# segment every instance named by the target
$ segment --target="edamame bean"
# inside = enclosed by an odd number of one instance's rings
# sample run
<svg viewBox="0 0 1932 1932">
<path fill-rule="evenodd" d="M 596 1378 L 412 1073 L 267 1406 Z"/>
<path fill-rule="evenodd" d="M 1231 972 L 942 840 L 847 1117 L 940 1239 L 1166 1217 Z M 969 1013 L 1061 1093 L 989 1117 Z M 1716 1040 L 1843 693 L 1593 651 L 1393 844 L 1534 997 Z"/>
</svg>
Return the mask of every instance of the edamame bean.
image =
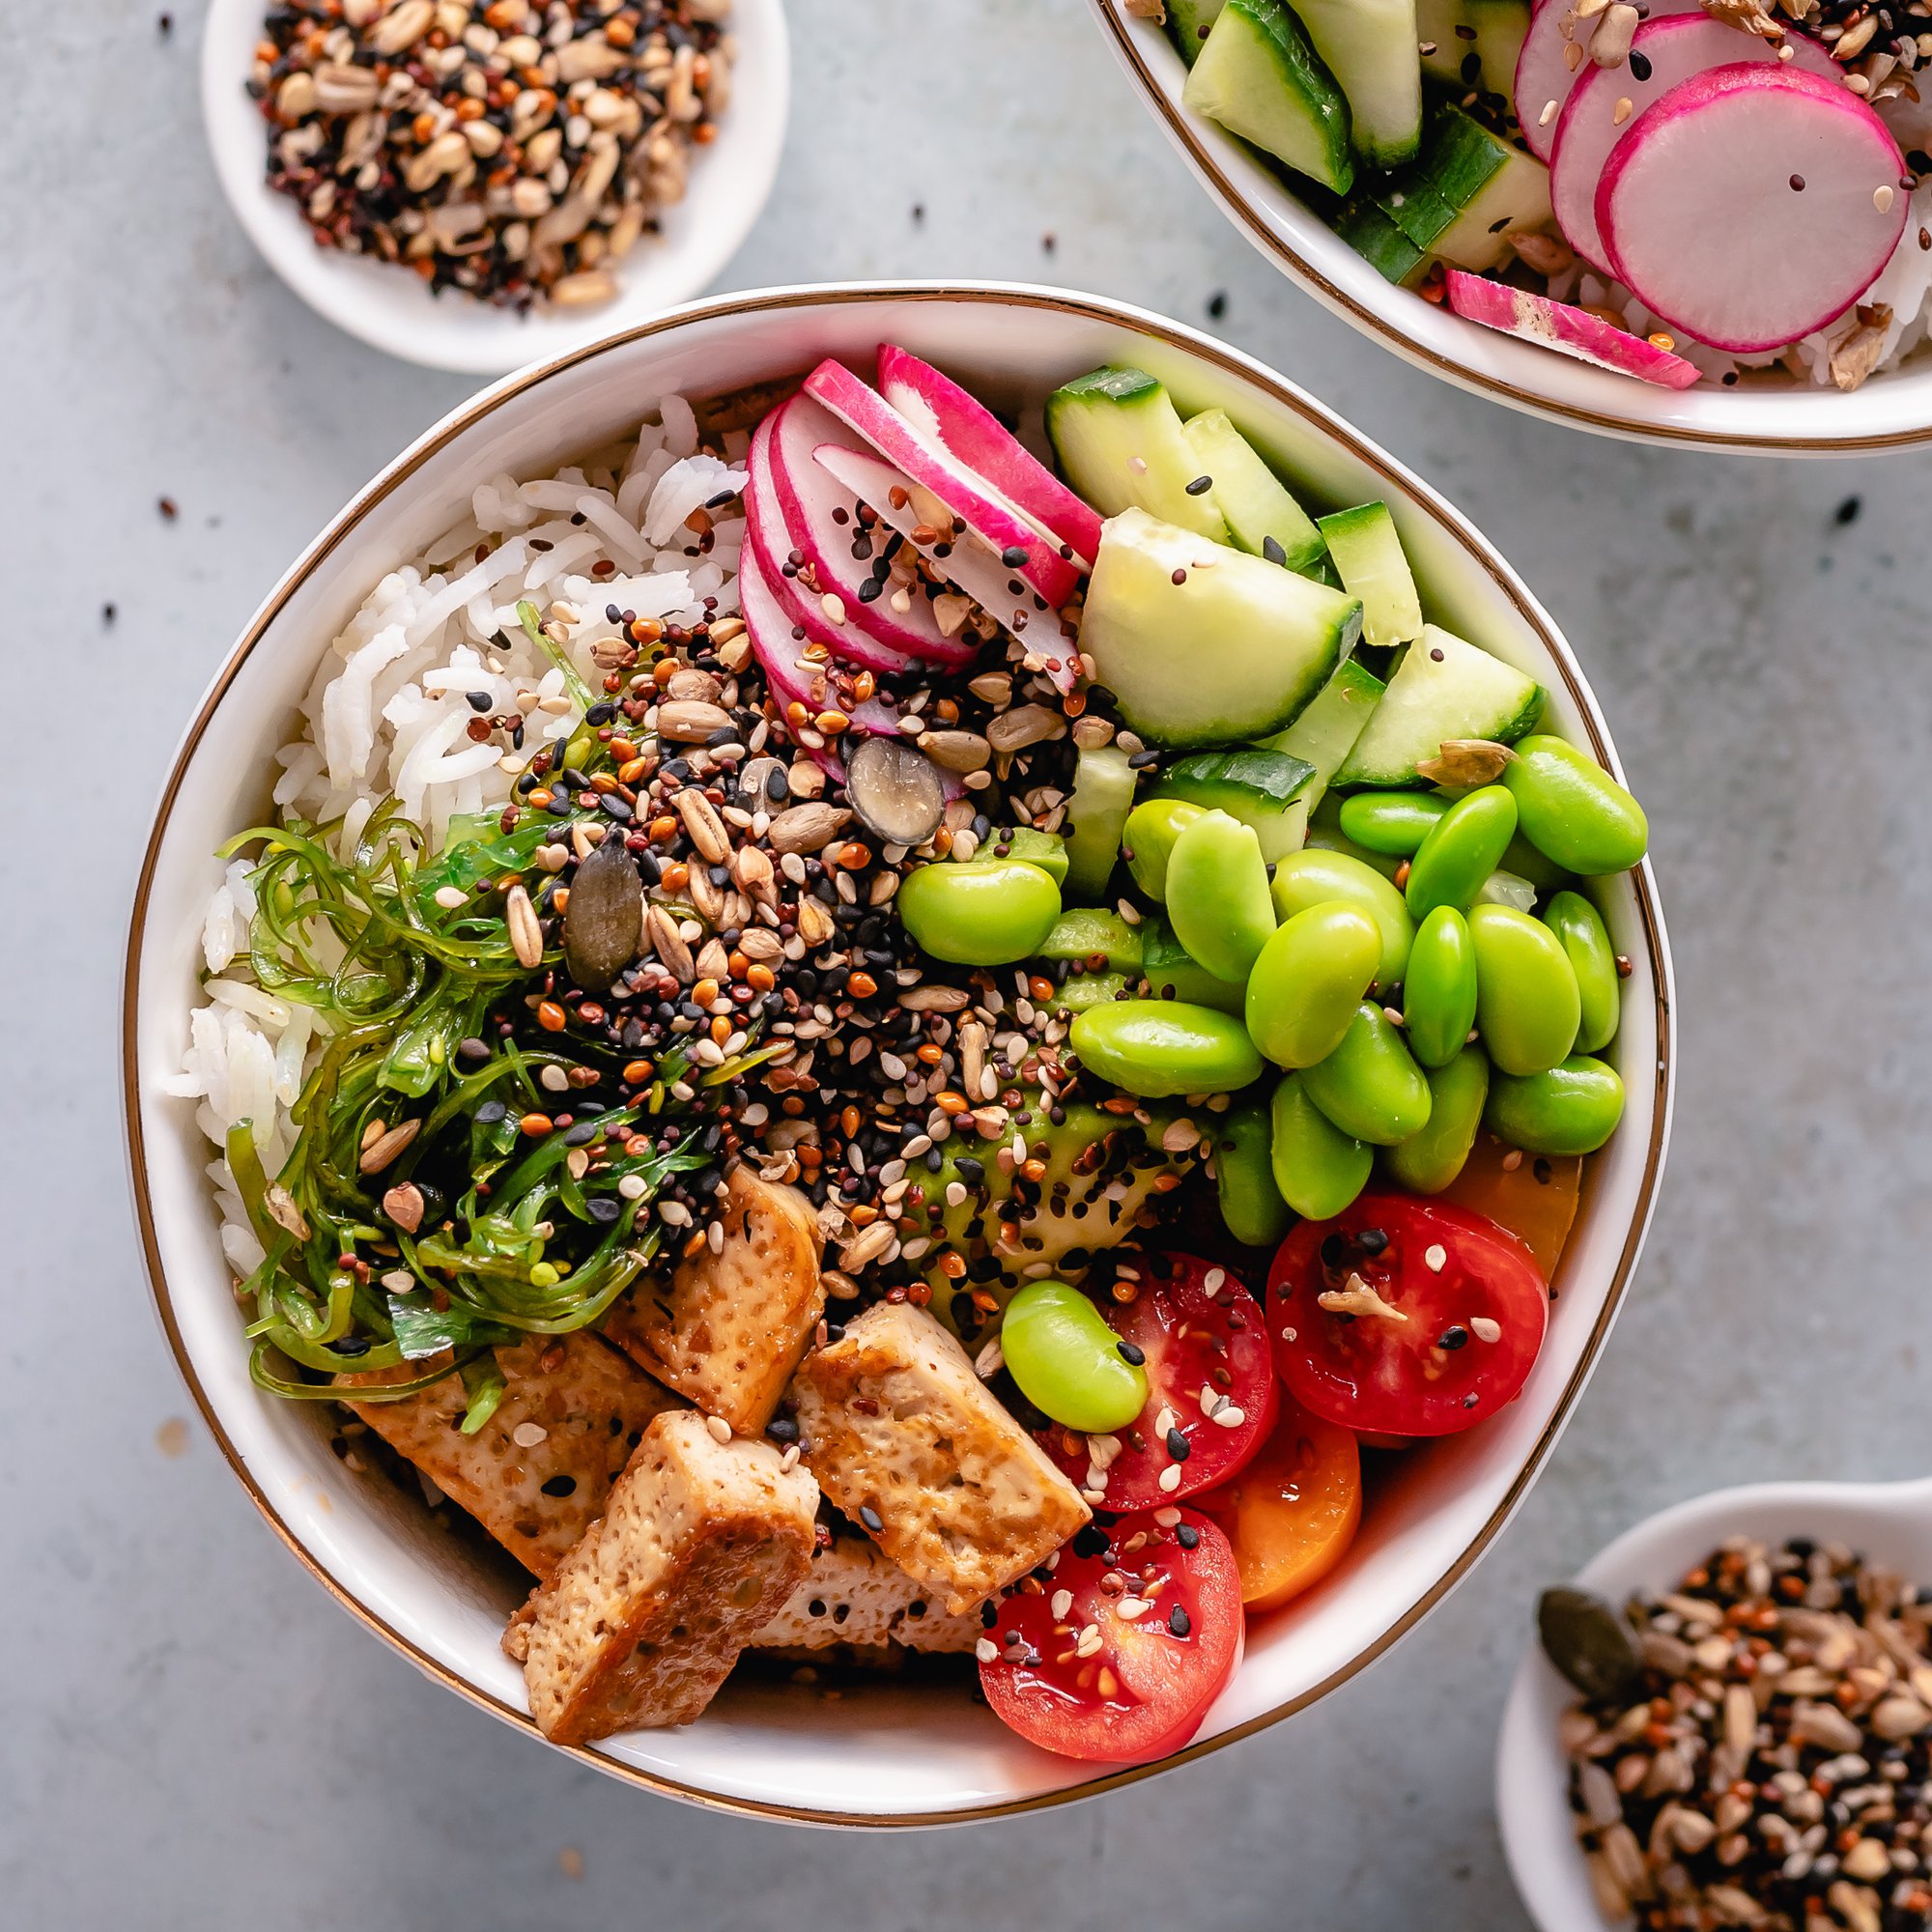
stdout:
<svg viewBox="0 0 1932 1932">
<path fill-rule="evenodd" d="M 1362 862 L 1345 854 L 1307 846 L 1276 863 L 1272 894 L 1276 912 L 1283 923 L 1313 906 L 1340 900 L 1366 910 L 1381 932 L 1381 955 L 1375 983 L 1388 988 L 1403 980 L 1415 926 L 1401 895 L 1390 882 Z"/>
<path fill-rule="evenodd" d="M 1487 1126 L 1509 1144 L 1531 1152 L 1554 1155 L 1587 1155 L 1604 1146 L 1618 1125 L 1624 1106 L 1624 1086 L 1614 1069 L 1600 1060 L 1578 1055 L 1528 1076 L 1498 1075 L 1492 1080 L 1484 1117 Z"/>
<path fill-rule="evenodd" d="M 1338 817 L 1341 832 L 1357 844 L 1377 853 L 1402 857 L 1412 855 L 1451 806 L 1451 800 L 1436 793 L 1406 791 L 1369 792 L 1355 793 L 1341 802 Z"/>
<path fill-rule="evenodd" d="M 1419 920 L 1439 905 L 1465 911 L 1474 901 L 1517 831 L 1517 804 L 1505 786 L 1479 787 L 1452 805 L 1429 833 L 1414 855 L 1405 888 L 1405 899 L 1411 916 Z"/>
<path fill-rule="evenodd" d="M 1558 866 L 1523 837 L 1520 827 L 1520 808 L 1519 808 L 1519 830 L 1506 849 L 1498 868 L 1527 880 L 1539 893 L 1556 890 L 1570 884 L 1575 875 Z"/>
<path fill-rule="evenodd" d="M 1151 1097 L 1235 1091 L 1252 1082 L 1263 1069 L 1263 1061 L 1239 1020 L 1214 1009 L 1164 1000 L 1126 1000 L 1097 1006 L 1073 1018 L 1068 1040 L 1082 1064 L 1104 1080 L 1131 1094 Z"/>
<path fill-rule="evenodd" d="M 1416 1193 L 1435 1195 L 1450 1185 L 1464 1166 L 1480 1126 L 1491 1081 L 1489 1060 L 1478 1045 L 1465 1046 L 1455 1058 L 1428 1074 L 1432 1107 L 1427 1124 L 1411 1138 L 1383 1151 L 1382 1163 L 1391 1177 Z"/>
<path fill-rule="evenodd" d="M 1517 754 L 1504 771 L 1504 782 L 1517 801 L 1522 835 L 1548 858 L 1574 873 L 1594 877 L 1626 869 L 1641 861 L 1647 846 L 1647 820 L 1635 799 L 1583 752 L 1559 738 L 1538 733 L 1521 739 L 1514 748 Z"/>
<path fill-rule="evenodd" d="M 1327 1057 L 1341 1042 L 1378 967 L 1382 937 L 1374 920 L 1358 906 L 1336 901 L 1303 910 L 1275 930 L 1257 958 L 1246 984 L 1244 1015 L 1249 1036 L 1266 1057 L 1286 1068 L 1305 1067 Z"/>
<path fill-rule="evenodd" d="M 1411 1053 L 1426 1069 L 1448 1065 L 1463 1049 L 1469 1032 L 1475 1023 L 1478 1000 L 1477 971 L 1472 939 L 1462 912 L 1443 905 L 1431 912 L 1417 928 L 1404 983 L 1406 1035 Z"/>
<path fill-rule="evenodd" d="M 1394 1145 L 1422 1130 L 1430 1116 L 1430 1086 L 1380 1006 L 1366 1001 L 1359 1006 L 1340 1045 L 1324 1060 L 1301 1071 L 1308 1097 L 1343 1134 L 1378 1145 Z"/>
<path fill-rule="evenodd" d="M 999 1335 L 1005 1364 L 1025 1396 L 1054 1421 L 1085 1433 L 1107 1433 L 1126 1428 L 1140 1415 L 1148 1401 L 1149 1385 L 1145 1370 L 1120 1353 L 1119 1340 L 1091 1299 L 1065 1282 L 1044 1279 L 1023 1285 L 1007 1306 Z"/>
<path fill-rule="evenodd" d="M 949 962 L 983 966 L 1007 964 L 1035 956 L 1062 912 L 1059 889 L 1048 873 L 1028 862 L 1012 859 L 965 863 L 944 862 L 923 866 L 906 875 L 895 901 L 901 921 L 916 942 L 932 956 Z"/>
<path fill-rule="evenodd" d="M 1168 915 L 1178 938 L 1192 957 L 1224 981 L 1242 983 L 1276 924 L 1266 867 L 1256 831 L 1224 811 L 1208 810 L 1180 829 L 1169 856 L 1166 883 Z"/>
<path fill-rule="evenodd" d="M 1172 848 L 1182 828 L 1204 814 L 1203 807 L 1178 799 L 1149 799 L 1133 807 L 1122 828 L 1122 847 L 1132 878 L 1143 893 L 1159 903 L 1165 899 L 1167 867 Z"/>
<path fill-rule="evenodd" d="M 1544 919 L 1562 944 L 1578 982 L 1581 1015 L 1575 1052 L 1595 1055 L 1616 1036 L 1620 1017 L 1620 987 L 1614 952 L 1604 922 L 1596 906 L 1578 893 L 1565 891 L 1553 896 Z"/>
<path fill-rule="evenodd" d="M 1477 967 L 1477 1024 L 1491 1060 L 1500 1072 L 1513 1075 L 1535 1074 L 1557 1065 L 1573 1048 L 1582 1012 L 1577 978 L 1562 944 L 1546 924 L 1512 907 L 1480 904 L 1467 915 Z"/>
<path fill-rule="evenodd" d="M 1373 1150 L 1336 1128 L 1306 1094 L 1303 1074 L 1290 1072 L 1277 1085 L 1270 1105 L 1272 1175 L 1281 1195 L 1293 1210 L 1308 1219 L 1326 1220 L 1344 1211 L 1365 1188 L 1373 1168 Z"/>
<path fill-rule="evenodd" d="M 1137 972 L 1142 965 L 1142 929 L 1129 924 L 1119 913 L 1087 907 L 1072 907 L 1063 912 L 1040 947 L 1040 957 L 1055 961 L 1080 961 L 1102 957 L 1108 970 L 1119 973 Z"/>
<path fill-rule="evenodd" d="M 1049 1005 L 1055 1009 L 1078 1013 L 1121 997 L 1128 982 L 1122 974 L 1100 972 L 1069 977 L 1056 991 Z"/>
<path fill-rule="evenodd" d="M 1272 1166 L 1273 1132 L 1269 1109 L 1254 1101 L 1213 1118 L 1213 1155 L 1219 1207 L 1225 1226 L 1236 1240 L 1251 1246 L 1272 1246 L 1285 1236 L 1293 1218 L 1274 1178 Z"/>
</svg>

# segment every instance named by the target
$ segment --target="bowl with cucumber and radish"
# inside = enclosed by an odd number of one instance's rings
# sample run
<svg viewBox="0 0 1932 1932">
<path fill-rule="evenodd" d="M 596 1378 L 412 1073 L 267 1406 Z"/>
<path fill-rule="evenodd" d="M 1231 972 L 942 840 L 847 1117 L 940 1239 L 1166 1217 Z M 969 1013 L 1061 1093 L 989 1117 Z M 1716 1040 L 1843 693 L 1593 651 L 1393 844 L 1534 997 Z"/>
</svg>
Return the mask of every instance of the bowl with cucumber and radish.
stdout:
<svg viewBox="0 0 1932 1932">
<path fill-rule="evenodd" d="M 1093 0 L 1116 54 L 1195 173 L 1260 249 L 1317 298 L 1417 365 L 1535 414 L 1627 438 L 1803 455 L 1904 446 L 1932 438 L 1932 357 L 1918 354 L 1932 320 L 1932 118 L 1918 99 L 1918 43 L 1845 0 L 1804 0 L 1764 11 L 1703 0 Z"/>
</svg>

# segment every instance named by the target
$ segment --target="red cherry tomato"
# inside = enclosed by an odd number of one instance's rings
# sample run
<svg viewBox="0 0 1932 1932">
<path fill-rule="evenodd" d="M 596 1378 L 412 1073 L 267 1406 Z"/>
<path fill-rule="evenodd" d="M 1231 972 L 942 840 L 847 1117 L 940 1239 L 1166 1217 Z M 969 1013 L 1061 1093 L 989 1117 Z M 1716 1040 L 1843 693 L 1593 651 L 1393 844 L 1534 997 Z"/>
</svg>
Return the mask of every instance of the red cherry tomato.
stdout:
<svg viewBox="0 0 1932 1932">
<path fill-rule="evenodd" d="M 997 1617 L 981 1640 L 980 1681 L 992 1711 L 1021 1737 L 1053 1752 L 1088 1760 L 1139 1764 L 1169 1754 L 1186 1744 L 1239 1663 L 1244 1629 L 1239 1575 L 1229 1541 L 1215 1523 L 1188 1509 L 1163 1508 L 1089 1525 L 1062 1551 L 1048 1577 L 1029 1577 L 993 1601 Z"/>
<path fill-rule="evenodd" d="M 1438 1201 L 1368 1193 L 1334 1220 L 1298 1224 L 1278 1250 L 1269 1277 L 1267 1310 L 1277 1367 L 1291 1393 L 1313 1412 L 1359 1431 L 1407 1436 L 1440 1435 L 1463 1430 L 1495 1412 L 1519 1393 L 1540 1350 L 1548 1315 L 1547 1286 L 1525 1243 L 1485 1216 Z"/>
<path fill-rule="evenodd" d="M 1230 1478 L 1258 1451 L 1272 1427 L 1279 1401 L 1262 1308 L 1249 1290 L 1225 1268 L 1190 1255 L 1118 1256 L 1119 1289 L 1139 1283 L 1132 1300 L 1103 1299 L 1102 1312 L 1123 1345 L 1143 1356 L 1151 1396 L 1139 1419 L 1114 1438 L 1122 1447 L 1109 1464 L 1094 1457 L 1089 1437 L 1055 1424 L 1037 1431 L 1037 1440 L 1079 1489 L 1105 1493 L 1101 1508 L 1123 1510 L 1155 1507 L 1198 1493 Z M 1178 1472 L 1164 1488 L 1161 1477 L 1170 1468 Z"/>
</svg>

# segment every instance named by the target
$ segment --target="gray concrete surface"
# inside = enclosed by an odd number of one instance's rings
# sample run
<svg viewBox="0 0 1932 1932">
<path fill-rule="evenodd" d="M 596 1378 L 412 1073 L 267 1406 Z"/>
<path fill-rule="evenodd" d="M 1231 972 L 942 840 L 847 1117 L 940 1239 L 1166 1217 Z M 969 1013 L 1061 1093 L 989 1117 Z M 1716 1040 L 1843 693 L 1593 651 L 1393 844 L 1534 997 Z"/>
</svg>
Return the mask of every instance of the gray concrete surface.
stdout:
<svg viewBox="0 0 1932 1932">
<path fill-rule="evenodd" d="M 797 108 L 780 191 L 726 285 L 893 273 L 1013 274 L 1112 292 L 1195 322 L 1224 293 L 1224 333 L 1302 382 L 1434 478 L 1511 554 L 1577 644 L 1647 804 L 1682 981 L 1683 1068 L 1675 1154 L 1642 1274 L 1608 1356 L 1538 1491 L 1477 1577 L 1387 1661 L 1300 1719 L 1181 1774 L 1081 1808 L 941 1835 L 834 1838 L 676 1809 L 573 1768 L 435 1688 L 332 1607 L 254 1516 L 191 1413 L 148 1310 L 116 1144 L 116 988 L 126 904 L 153 794 L 190 704 L 255 601 L 337 503 L 467 386 L 378 357 L 311 316 L 259 265 L 221 203 L 199 139 L 191 0 L 163 38 L 151 0 L 7 13 L 37 54 L 0 121 L 0 436 L 8 715 L 23 735 L 0 861 L 4 875 L 6 1311 L 0 1342 L 0 1922 L 27 1928 L 342 1928 L 848 1925 L 866 1932 L 1209 1923 L 1232 1932 L 1512 1932 L 1523 1923 L 1501 1862 L 1488 1794 L 1493 1722 L 1534 1592 L 1640 1513 L 1709 1486 L 1767 1475 L 1923 1473 L 1932 1446 L 1922 1408 L 1932 1118 L 1932 878 L 1923 769 L 1932 733 L 1922 457 L 1805 468 L 1638 451 L 1524 421 L 1410 372 L 1279 282 L 1195 190 L 1118 75 L 1079 0 L 795 0 Z"/>
</svg>

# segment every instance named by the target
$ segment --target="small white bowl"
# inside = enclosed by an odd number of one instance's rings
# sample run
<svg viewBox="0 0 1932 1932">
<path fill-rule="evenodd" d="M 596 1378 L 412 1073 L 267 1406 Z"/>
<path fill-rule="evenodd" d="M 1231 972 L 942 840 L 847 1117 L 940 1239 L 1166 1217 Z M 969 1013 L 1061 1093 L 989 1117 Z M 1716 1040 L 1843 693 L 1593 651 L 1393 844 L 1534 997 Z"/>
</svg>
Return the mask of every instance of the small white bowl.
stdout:
<svg viewBox="0 0 1932 1932">
<path fill-rule="evenodd" d="M 1844 455 L 1917 445 L 1932 438 L 1932 359 L 1921 357 L 1849 393 L 1811 384 L 1715 385 L 1673 391 L 1596 368 L 1459 317 L 1384 279 L 1294 193 L 1254 149 L 1181 103 L 1186 68 L 1159 23 L 1130 12 L 1126 0 L 1091 0 L 1106 37 L 1147 106 L 1204 185 L 1261 253 L 1325 307 L 1415 365 L 1468 390 L 1548 420 L 1637 441 L 1784 455 Z"/>
<path fill-rule="evenodd" d="M 480 477 L 539 473 L 624 434 L 661 393 L 718 394 L 801 373 L 828 354 L 867 369 L 881 341 L 898 342 L 956 373 L 995 404 L 1035 409 L 1056 384 L 1109 360 L 1156 372 L 1189 411 L 1221 406 L 1327 505 L 1387 500 L 1434 616 L 1536 674 L 1549 688 L 1551 724 L 1619 769 L 1604 721 L 1569 647 L 1507 564 L 1443 499 L 1321 407 L 1262 365 L 1171 321 L 1091 297 L 999 286 L 886 285 L 757 292 L 696 304 L 495 384 L 426 433 L 329 523 L 253 617 L 194 718 L 163 791 L 133 907 L 124 1004 L 125 1099 L 136 1209 L 161 1321 L 216 1442 L 273 1527 L 340 1601 L 435 1677 L 527 1731 L 524 1684 L 497 1642 L 520 1593 L 514 1578 L 429 1528 L 420 1504 L 337 1462 L 316 1410 L 254 1388 L 204 1171 L 213 1151 L 161 1081 L 179 1066 L 196 989 L 203 910 L 221 874 L 213 848 L 265 811 L 272 759 L 323 651 L 378 579 L 451 525 Z M 1674 1042 L 1667 947 L 1648 867 L 1607 883 L 1602 901 L 1617 950 L 1633 958 L 1616 1055 L 1629 1096 L 1622 1129 L 1590 1166 L 1545 1347 L 1520 1399 L 1479 1430 L 1410 1452 L 1376 1483 L 1356 1546 L 1321 1588 L 1252 1625 L 1243 1666 L 1178 1764 L 1259 1729 L 1322 1695 L 1388 1648 L 1466 1573 L 1521 1499 L 1592 1369 L 1638 1257 L 1667 1143 Z M 1061 1759 L 1024 1745 L 974 1699 L 965 1673 L 940 1688 L 878 1681 L 829 1700 L 789 1685 L 733 1682 L 695 1726 L 614 1738 L 582 1760 L 662 1791 L 750 1811 L 825 1823 L 941 1823 L 1030 1808 L 1150 1774 Z"/>
<path fill-rule="evenodd" d="M 686 198 L 663 213 L 663 233 L 644 236 L 612 270 L 619 292 L 612 300 L 583 309 L 537 304 L 525 316 L 450 289 L 439 296 L 408 268 L 318 245 L 298 204 L 266 183 L 268 127 L 245 86 L 269 0 L 211 0 L 204 28 L 200 72 L 204 127 L 218 178 L 235 215 L 268 264 L 314 311 L 372 347 L 418 364 L 463 373 L 496 376 L 527 362 L 562 355 L 698 294 L 714 281 L 741 245 L 772 193 L 790 104 L 788 41 L 782 0 L 733 0 L 729 29 L 738 41 L 730 101 L 720 118 L 716 142 L 693 154 Z"/>
</svg>

